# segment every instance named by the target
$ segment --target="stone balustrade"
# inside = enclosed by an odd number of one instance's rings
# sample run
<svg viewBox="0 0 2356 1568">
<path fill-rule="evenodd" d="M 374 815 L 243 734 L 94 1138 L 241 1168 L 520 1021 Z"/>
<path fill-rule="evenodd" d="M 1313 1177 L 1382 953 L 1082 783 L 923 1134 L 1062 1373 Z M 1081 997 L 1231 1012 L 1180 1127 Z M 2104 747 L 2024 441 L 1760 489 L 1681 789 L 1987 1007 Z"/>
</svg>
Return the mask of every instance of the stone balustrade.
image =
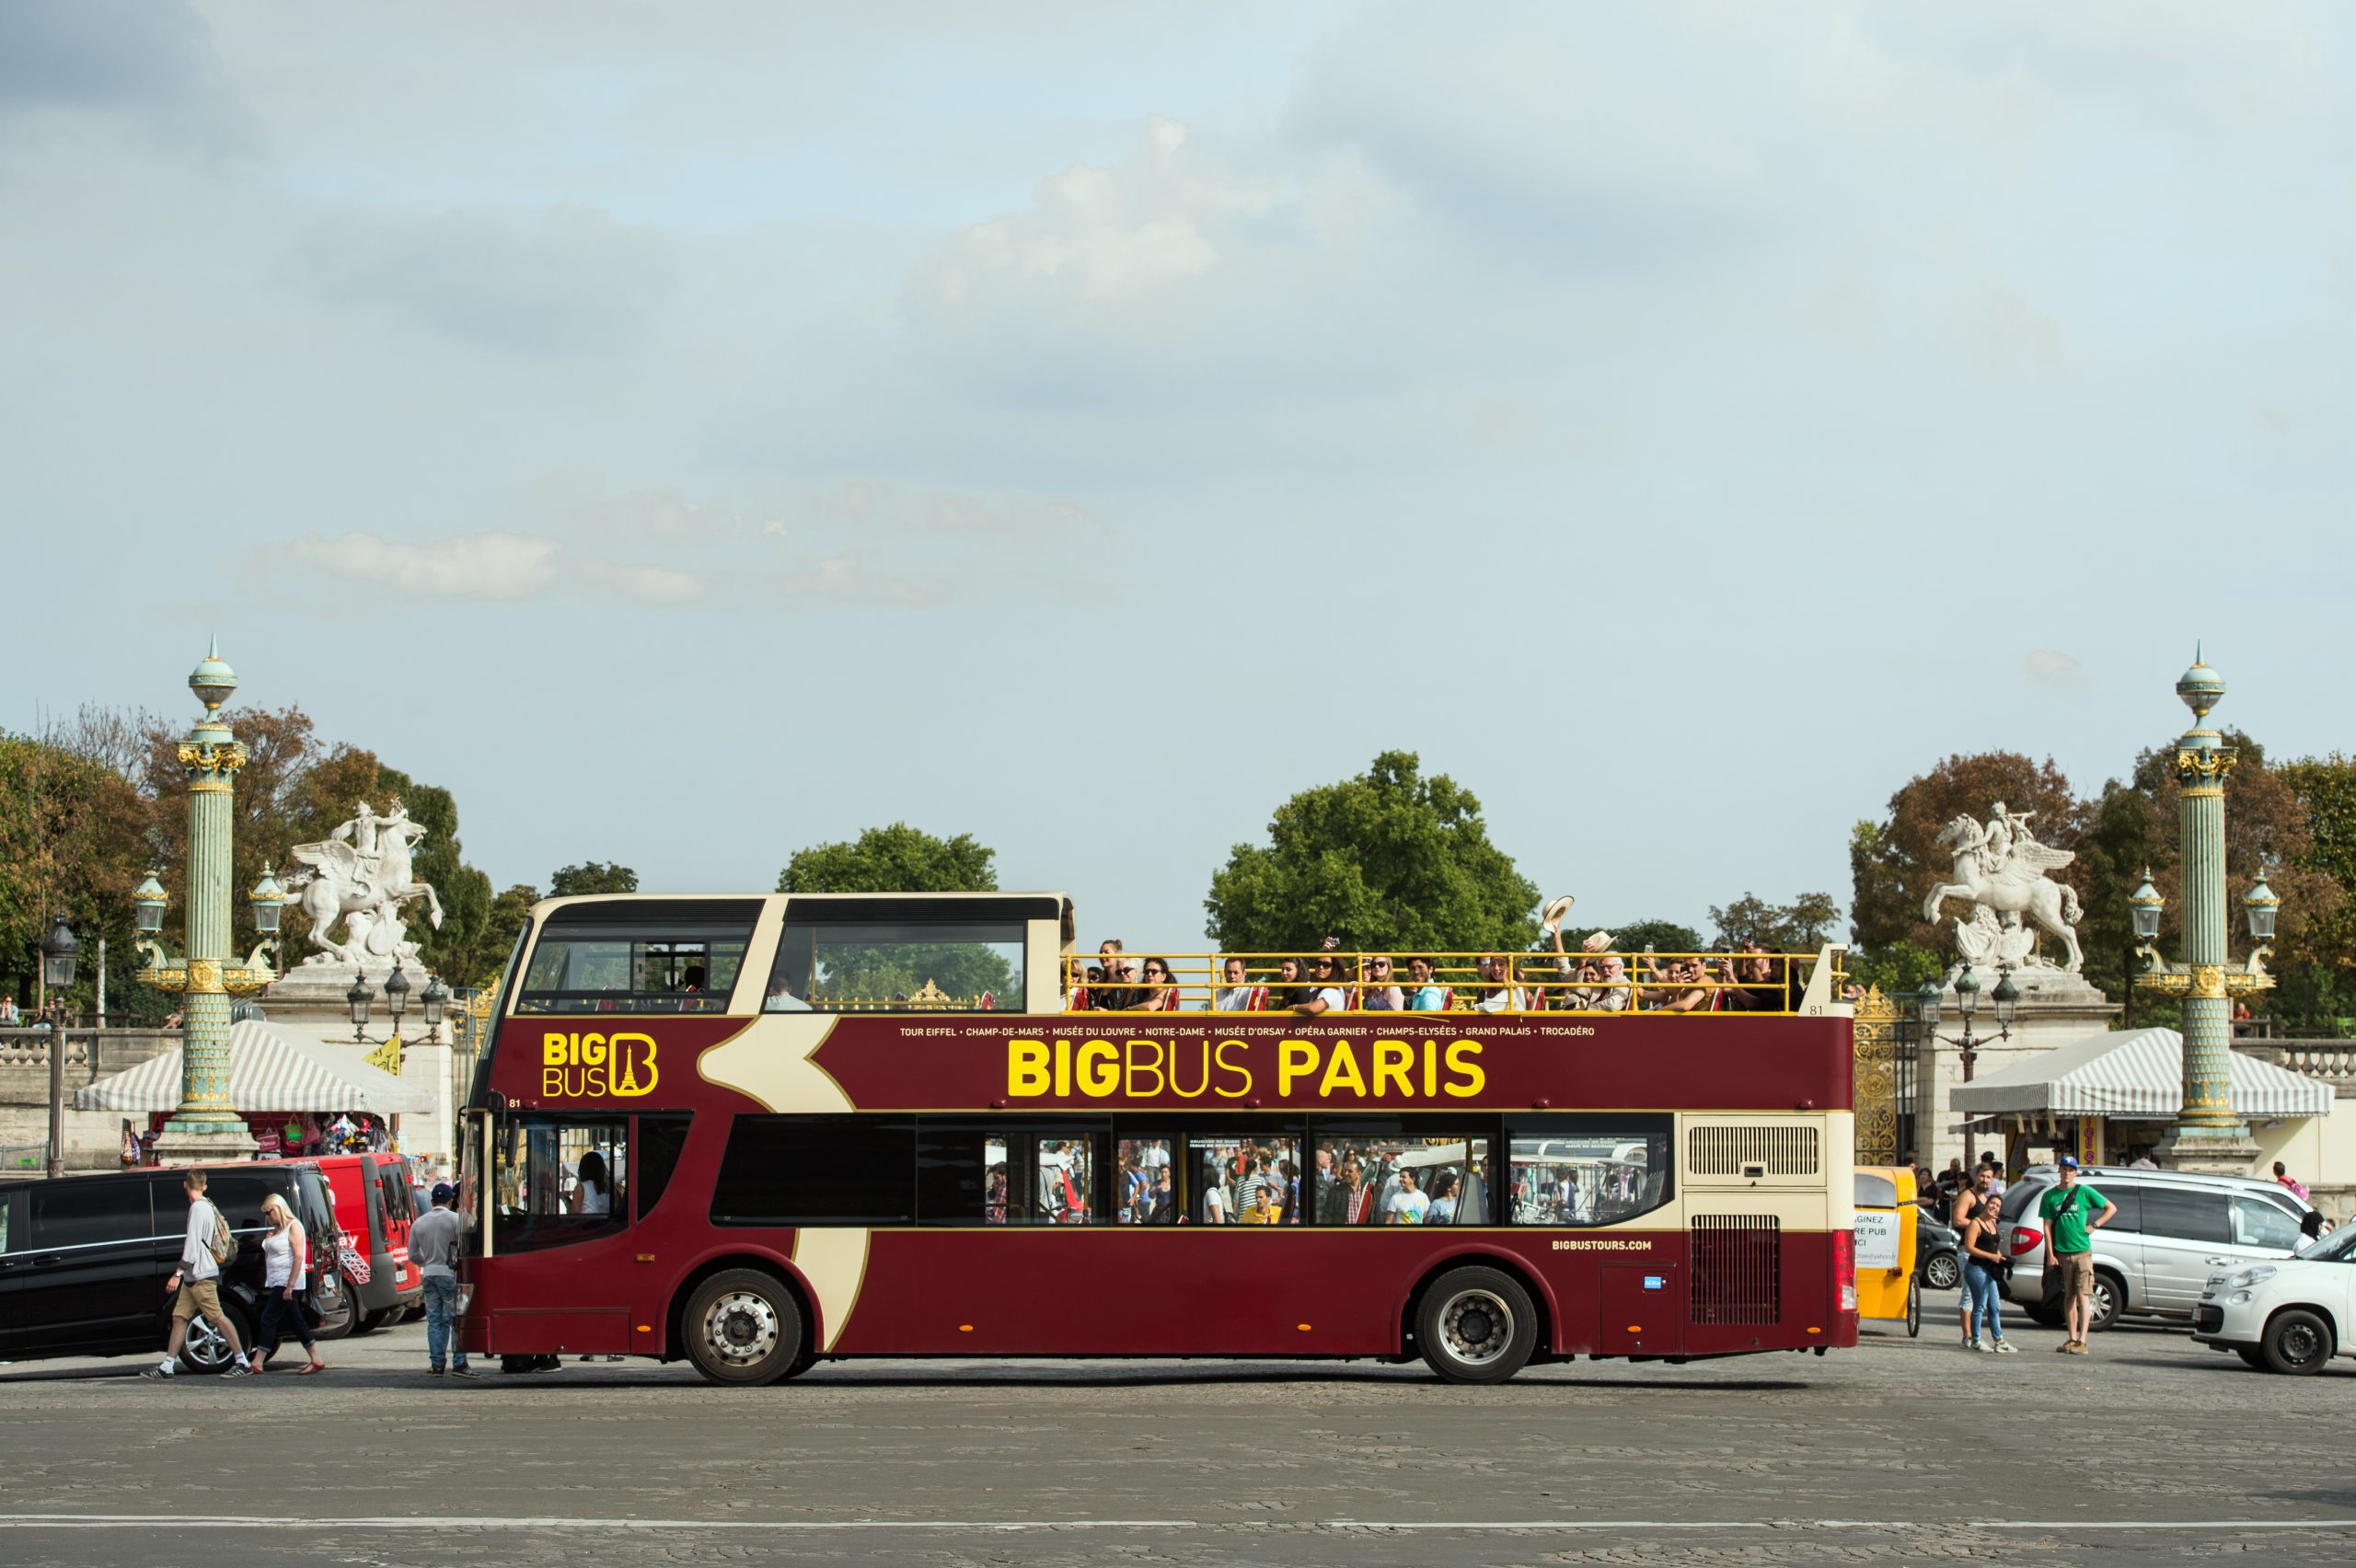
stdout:
<svg viewBox="0 0 2356 1568">
<path fill-rule="evenodd" d="M 2332 1085 L 2339 1098 L 2356 1098 L 2356 1042 L 2327 1039 L 2276 1039 L 2237 1043 L 2235 1049 L 2254 1058 Z"/>
</svg>

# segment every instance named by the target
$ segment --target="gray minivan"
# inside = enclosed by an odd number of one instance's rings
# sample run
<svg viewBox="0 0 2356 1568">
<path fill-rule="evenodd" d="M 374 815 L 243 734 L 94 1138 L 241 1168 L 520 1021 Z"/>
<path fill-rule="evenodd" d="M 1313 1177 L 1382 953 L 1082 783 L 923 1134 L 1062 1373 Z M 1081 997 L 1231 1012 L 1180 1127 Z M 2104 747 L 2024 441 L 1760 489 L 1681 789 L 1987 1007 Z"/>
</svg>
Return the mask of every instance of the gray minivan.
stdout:
<svg viewBox="0 0 2356 1568">
<path fill-rule="evenodd" d="M 2194 1174 L 2140 1168 L 2086 1167 L 2079 1178 L 2118 1207 L 2116 1217 L 2092 1234 L 2096 1285 L 2090 1327 L 2106 1330 L 2125 1314 L 2189 1321 L 2209 1277 L 2220 1268 L 2290 1256 L 2306 1240 L 2301 1224 L 2310 1206 L 2279 1183 L 2246 1178 Z M 2059 1303 L 2050 1299 L 2045 1228 L 2037 1212 L 2040 1199 L 2059 1183 L 2054 1167 L 2038 1165 L 2027 1170 L 2004 1193 L 2000 1207 L 2002 1245 L 2015 1269 L 2004 1293 L 2041 1321 L 2060 1321 Z"/>
</svg>

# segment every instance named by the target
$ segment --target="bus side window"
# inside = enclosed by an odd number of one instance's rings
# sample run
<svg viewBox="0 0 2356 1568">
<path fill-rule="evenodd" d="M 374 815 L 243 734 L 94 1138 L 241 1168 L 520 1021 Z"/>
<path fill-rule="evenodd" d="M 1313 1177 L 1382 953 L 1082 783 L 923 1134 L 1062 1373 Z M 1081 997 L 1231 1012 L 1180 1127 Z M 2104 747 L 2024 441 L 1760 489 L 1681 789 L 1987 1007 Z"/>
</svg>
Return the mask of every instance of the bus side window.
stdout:
<svg viewBox="0 0 2356 1568">
<path fill-rule="evenodd" d="M 1514 1225 L 1588 1228 L 1613 1225 L 1661 1207 L 1674 1194 L 1671 1178 L 1671 1117 L 1654 1113 L 1579 1113 L 1509 1117 L 1509 1212 Z"/>
</svg>

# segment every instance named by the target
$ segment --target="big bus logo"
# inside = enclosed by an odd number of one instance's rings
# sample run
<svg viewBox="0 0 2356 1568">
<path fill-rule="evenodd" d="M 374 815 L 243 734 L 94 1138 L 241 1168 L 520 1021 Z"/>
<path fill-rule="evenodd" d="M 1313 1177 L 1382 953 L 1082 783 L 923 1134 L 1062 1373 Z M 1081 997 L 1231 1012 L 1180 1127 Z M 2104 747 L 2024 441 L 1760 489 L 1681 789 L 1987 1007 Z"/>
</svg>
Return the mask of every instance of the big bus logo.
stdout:
<svg viewBox="0 0 2356 1568">
<path fill-rule="evenodd" d="M 543 1096 L 552 1098 L 597 1097 L 640 1097 L 652 1093 L 658 1080 L 656 1042 L 644 1032 L 547 1032 L 543 1035 Z"/>
</svg>

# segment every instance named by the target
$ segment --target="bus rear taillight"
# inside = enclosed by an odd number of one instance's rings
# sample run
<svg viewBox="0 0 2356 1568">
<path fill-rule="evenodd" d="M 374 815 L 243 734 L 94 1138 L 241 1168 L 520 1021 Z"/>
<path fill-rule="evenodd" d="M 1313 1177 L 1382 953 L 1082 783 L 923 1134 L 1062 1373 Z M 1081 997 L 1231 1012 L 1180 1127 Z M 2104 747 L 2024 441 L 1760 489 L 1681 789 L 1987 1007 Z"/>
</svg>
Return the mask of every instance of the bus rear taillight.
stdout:
<svg viewBox="0 0 2356 1568">
<path fill-rule="evenodd" d="M 1837 1230 L 1832 1233 L 1832 1260 L 1839 1310 L 1854 1313 L 1858 1308 L 1854 1257 L 1854 1232 L 1850 1230 Z"/>
</svg>

